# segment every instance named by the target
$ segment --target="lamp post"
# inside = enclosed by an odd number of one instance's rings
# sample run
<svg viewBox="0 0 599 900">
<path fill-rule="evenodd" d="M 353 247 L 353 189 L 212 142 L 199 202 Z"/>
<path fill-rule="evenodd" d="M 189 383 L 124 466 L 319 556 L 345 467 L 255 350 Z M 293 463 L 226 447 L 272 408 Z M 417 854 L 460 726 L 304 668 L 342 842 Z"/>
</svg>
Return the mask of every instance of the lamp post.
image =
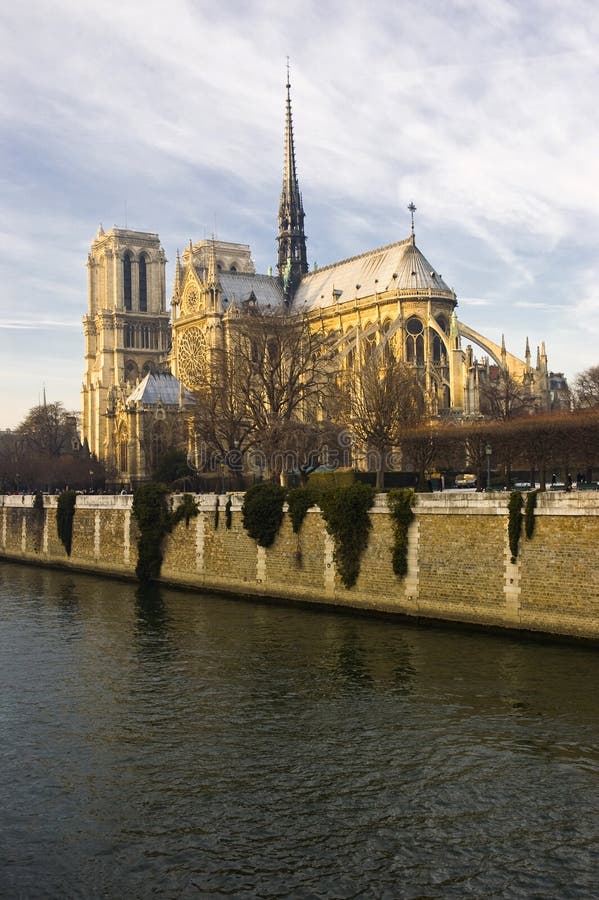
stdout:
<svg viewBox="0 0 599 900">
<path fill-rule="evenodd" d="M 90 493 L 93 494 L 94 492 L 94 472 L 91 468 L 89 471 L 90 479 Z"/>
<path fill-rule="evenodd" d="M 485 451 L 487 464 L 487 477 L 486 490 L 489 491 L 491 490 L 491 472 L 490 463 L 492 451 L 491 445 L 487 443 L 485 447 Z"/>
</svg>

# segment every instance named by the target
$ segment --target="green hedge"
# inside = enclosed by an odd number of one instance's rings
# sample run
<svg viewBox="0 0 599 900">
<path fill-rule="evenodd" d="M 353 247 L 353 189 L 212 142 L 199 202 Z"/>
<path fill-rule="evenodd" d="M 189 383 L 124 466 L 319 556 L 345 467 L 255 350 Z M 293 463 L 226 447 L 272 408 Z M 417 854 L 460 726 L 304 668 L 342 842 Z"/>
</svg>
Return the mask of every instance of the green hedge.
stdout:
<svg viewBox="0 0 599 900">
<path fill-rule="evenodd" d="M 345 487 L 355 483 L 356 479 L 356 473 L 350 469 L 337 469 L 339 470 L 320 472 L 312 472 L 308 478 L 308 487 L 320 491 L 331 490 L 335 488 Z"/>
</svg>

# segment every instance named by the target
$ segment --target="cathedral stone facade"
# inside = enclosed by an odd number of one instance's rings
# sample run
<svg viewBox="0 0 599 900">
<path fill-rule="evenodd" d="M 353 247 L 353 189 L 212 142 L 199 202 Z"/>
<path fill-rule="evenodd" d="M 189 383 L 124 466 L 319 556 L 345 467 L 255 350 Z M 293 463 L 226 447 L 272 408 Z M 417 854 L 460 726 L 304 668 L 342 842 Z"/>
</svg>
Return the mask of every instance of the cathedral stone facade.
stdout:
<svg viewBox="0 0 599 900">
<path fill-rule="evenodd" d="M 481 414 L 481 390 L 500 374 L 518 384 L 539 410 L 551 407 L 545 345 L 538 347 L 534 366 L 527 340 L 523 360 L 506 351 L 503 336 L 497 344 L 458 319 L 456 295 L 416 245 L 413 203 L 411 232 L 399 241 L 308 272 L 303 204 L 297 177 L 289 81 L 286 86 L 285 164 L 278 220 L 278 256 L 276 273 L 256 274 L 249 244 L 204 239 L 177 255 L 170 317 L 166 310 L 165 257 L 158 235 L 115 228 L 106 233 L 100 228 L 89 253 L 89 306 L 84 322 L 86 368 L 83 387 L 83 432 L 91 452 L 108 464 L 114 479 L 129 483 L 147 478 L 161 450 L 181 436 L 181 421 L 216 354 L 226 353 L 236 328 L 242 327 L 240 313 L 251 307 L 307 317 L 311 327 L 327 334 L 335 350 L 339 373 L 358 369 L 370 350 L 389 348 L 395 358 L 416 368 L 430 417 L 475 417 Z M 476 359 L 472 344 L 484 351 L 482 359 Z"/>
</svg>

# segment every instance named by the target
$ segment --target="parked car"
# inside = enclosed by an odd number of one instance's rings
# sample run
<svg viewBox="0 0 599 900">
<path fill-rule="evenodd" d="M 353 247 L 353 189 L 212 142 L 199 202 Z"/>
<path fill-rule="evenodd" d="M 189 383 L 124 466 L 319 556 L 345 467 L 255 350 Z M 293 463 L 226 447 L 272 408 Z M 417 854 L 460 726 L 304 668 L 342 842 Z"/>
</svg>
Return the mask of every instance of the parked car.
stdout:
<svg viewBox="0 0 599 900">
<path fill-rule="evenodd" d="M 476 488 L 477 484 L 477 480 L 476 475 L 469 473 L 463 473 L 455 477 L 455 488 Z"/>
</svg>

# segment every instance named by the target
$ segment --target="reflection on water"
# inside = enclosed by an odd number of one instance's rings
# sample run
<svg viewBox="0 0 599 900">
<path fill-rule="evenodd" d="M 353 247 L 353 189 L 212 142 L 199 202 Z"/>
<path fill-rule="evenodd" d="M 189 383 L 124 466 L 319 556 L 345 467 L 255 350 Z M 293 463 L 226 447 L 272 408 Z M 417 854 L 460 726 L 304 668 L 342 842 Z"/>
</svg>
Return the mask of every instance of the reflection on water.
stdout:
<svg viewBox="0 0 599 900">
<path fill-rule="evenodd" d="M 516 641 L 511 637 L 435 629 L 147 588 L 83 576 L 0 564 L 0 724 L 2 728 L 0 896 L 13 897 L 349 897 L 588 897 L 597 895 L 599 751 L 599 653 L 589 648 Z"/>
</svg>

